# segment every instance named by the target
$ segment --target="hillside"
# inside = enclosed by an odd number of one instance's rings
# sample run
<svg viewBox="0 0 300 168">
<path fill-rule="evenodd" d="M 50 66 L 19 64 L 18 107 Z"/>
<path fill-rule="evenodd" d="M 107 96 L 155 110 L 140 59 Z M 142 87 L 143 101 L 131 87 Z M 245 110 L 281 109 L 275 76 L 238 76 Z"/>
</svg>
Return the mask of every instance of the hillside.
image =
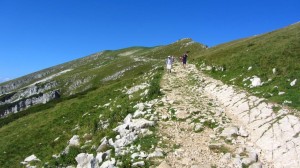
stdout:
<svg viewBox="0 0 300 168">
<path fill-rule="evenodd" d="M 93 54 L 89 56 L 40 71 L 17 79 L 0 84 L 1 92 L 0 110 L 2 118 L 0 120 L 0 151 L 4 154 L 0 156 L 0 165 L 7 167 L 23 167 L 20 163 L 28 156 L 35 154 L 42 162 L 36 161 L 37 166 L 53 167 L 60 166 L 76 165 L 75 157 L 82 152 L 87 152 L 96 153 L 95 147 L 98 147 L 101 139 L 105 137 L 108 139 L 113 137 L 117 133 L 112 130 L 120 122 L 125 118 L 127 114 L 131 114 L 137 109 L 133 106 L 137 104 L 155 99 L 160 94 L 159 85 L 159 80 L 162 73 L 165 58 L 169 55 L 174 55 L 177 57 L 187 50 L 197 53 L 206 48 L 204 46 L 189 39 L 183 39 L 169 45 L 148 48 L 144 47 L 135 47 L 112 51 L 105 51 Z M 73 137 L 80 137 L 79 141 L 81 148 L 76 145 L 73 146 L 67 143 Z M 126 163 L 130 157 L 126 155 L 118 158 Z M 142 139 L 145 141 L 155 139 L 152 135 Z M 141 148 L 149 149 L 149 146 L 141 144 Z M 156 128 L 151 128 L 153 132 Z M 139 140 L 135 140 L 137 145 Z M 110 154 L 115 155 L 115 151 Z"/>
<path fill-rule="evenodd" d="M 300 76 L 300 64 L 298 63 L 300 59 L 300 23 L 296 23 L 285 28 L 268 33 L 247 38 L 238 40 L 213 47 L 197 55 L 197 65 L 214 77 L 223 81 L 228 84 L 233 84 L 245 89 L 260 97 L 267 98 L 272 101 L 292 107 L 300 109 L 300 93 L 299 95 L 300 86 L 299 82 Z"/>
<path fill-rule="evenodd" d="M 298 62 L 300 55 L 300 22 L 269 33 L 233 41 L 210 48 L 189 39 L 182 39 L 168 45 L 152 47 L 134 47 L 111 51 L 104 51 L 79 59 L 53 67 L 4 83 L 0 84 L 0 167 L 88 167 L 99 168 L 122 167 L 195 168 L 228 167 L 249 168 L 272 167 L 300 167 L 300 137 L 300 95 L 299 72 L 300 66 Z M 190 51 L 186 69 L 176 60 L 171 73 L 167 73 L 164 67 L 166 56 L 173 55 L 177 58 L 186 51 Z"/>
</svg>

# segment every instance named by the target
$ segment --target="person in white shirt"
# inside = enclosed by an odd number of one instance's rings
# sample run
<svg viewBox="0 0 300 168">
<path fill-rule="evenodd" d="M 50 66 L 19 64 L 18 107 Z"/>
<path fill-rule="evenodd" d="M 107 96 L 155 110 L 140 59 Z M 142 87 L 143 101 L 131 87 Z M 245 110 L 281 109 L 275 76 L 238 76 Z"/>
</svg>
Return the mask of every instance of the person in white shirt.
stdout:
<svg viewBox="0 0 300 168">
<path fill-rule="evenodd" d="M 171 73 L 171 72 L 173 61 L 171 57 L 172 56 L 168 56 L 167 60 L 166 61 L 167 68 L 167 72 Z"/>
</svg>

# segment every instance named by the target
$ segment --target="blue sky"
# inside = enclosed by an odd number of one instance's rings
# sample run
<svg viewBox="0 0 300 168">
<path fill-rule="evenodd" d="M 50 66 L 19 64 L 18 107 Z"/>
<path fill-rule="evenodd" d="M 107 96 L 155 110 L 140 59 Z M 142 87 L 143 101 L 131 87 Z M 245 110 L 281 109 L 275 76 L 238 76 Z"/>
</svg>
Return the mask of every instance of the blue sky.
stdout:
<svg viewBox="0 0 300 168">
<path fill-rule="evenodd" d="M 152 46 L 168 44 L 182 38 L 189 37 L 198 42 L 208 45 L 209 47 L 233 40 L 264 33 L 278 29 L 300 21 L 300 0 L 226 0 L 111 0 L 0 0 L 0 82 L 18 77 L 97 52 L 108 49 L 118 49 L 133 46 Z"/>
</svg>

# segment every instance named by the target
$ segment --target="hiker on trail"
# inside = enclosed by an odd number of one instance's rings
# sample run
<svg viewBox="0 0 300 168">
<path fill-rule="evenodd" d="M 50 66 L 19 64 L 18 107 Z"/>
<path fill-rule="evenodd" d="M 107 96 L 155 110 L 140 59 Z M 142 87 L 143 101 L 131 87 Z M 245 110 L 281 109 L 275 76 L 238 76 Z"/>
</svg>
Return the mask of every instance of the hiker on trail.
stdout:
<svg viewBox="0 0 300 168">
<path fill-rule="evenodd" d="M 182 59 L 183 67 L 186 68 L 186 64 L 189 51 L 186 51 L 184 55 L 183 54 Z"/>
<path fill-rule="evenodd" d="M 167 72 L 171 73 L 171 69 L 172 67 L 173 61 L 171 57 L 172 56 L 168 56 L 166 62 L 167 68 Z"/>
</svg>

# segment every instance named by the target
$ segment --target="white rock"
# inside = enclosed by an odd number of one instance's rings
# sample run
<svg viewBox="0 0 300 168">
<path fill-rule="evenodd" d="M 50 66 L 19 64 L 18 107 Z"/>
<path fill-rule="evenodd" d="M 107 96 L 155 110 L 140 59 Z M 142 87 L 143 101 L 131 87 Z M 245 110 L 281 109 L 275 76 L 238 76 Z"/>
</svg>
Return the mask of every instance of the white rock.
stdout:
<svg viewBox="0 0 300 168">
<path fill-rule="evenodd" d="M 249 71 L 253 68 L 252 67 L 253 66 L 248 67 L 248 71 Z"/>
<path fill-rule="evenodd" d="M 276 68 L 273 68 L 272 71 L 274 75 L 276 72 Z"/>
<path fill-rule="evenodd" d="M 54 141 L 55 142 L 59 140 L 60 138 L 61 137 L 57 137 Z"/>
<path fill-rule="evenodd" d="M 74 135 L 69 141 L 69 146 L 79 146 L 80 144 L 79 140 L 79 136 L 78 135 Z"/>
<path fill-rule="evenodd" d="M 255 76 L 253 76 L 251 80 L 250 78 L 251 83 L 251 87 L 255 87 L 260 86 L 262 85 L 261 80 L 259 77 Z"/>
<path fill-rule="evenodd" d="M 137 118 L 142 116 L 146 114 L 148 112 L 144 111 L 136 110 L 133 116 L 133 118 Z"/>
<path fill-rule="evenodd" d="M 102 106 L 104 107 L 109 107 L 110 105 L 110 103 L 107 103 Z"/>
<path fill-rule="evenodd" d="M 148 157 L 148 158 L 159 157 L 163 157 L 164 156 L 162 152 L 160 151 L 154 151 L 154 152 L 149 154 Z"/>
<path fill-rule="evenodd" d="M 131 156 L 132 159 L 138 158 L 139 157 L 139 153 L 133 153 Z"/>
<path fill-rule="evenodd" d="M 292 104 L 292 101 L 284 100 L 283 104 Z"/>
<path fill-rule="evenodd" d="M 284 92 L 279 92 L 278 95 L 282 95 L 286 93 Z"/>
<path fill-rule="evenodd" d="M 141 111 L 143 111 L 145 107 L 144 103 L 139 103 L 135 105 L 134 108 L 136 108 Z"/>
<path fill-rule="evenodd" d="M 127 94 L 131 94 L 136 92 L 142 89 L 144 89 L 150 85 L 146 83 L 142 83 L 142 84 L 135 86 L 129 89 L 128 90 L 126 93 Z"/>
<path fill-rule="evenodd" d="M 132 114 L 128 114 L 125 118 L 124 120 L 124 124 L 129 124 L 131 122 L 132 118 Z"/>
<path fill-rule="evenodd" d="M 290 84 L 290 86 L 294 86 L 296 84 L 297 80 L 298 79 L 294 79 Z"/>
<path fill-rule="evenodd" d="M 114 146 L 114 143 L 112 138 L 110 138 L 108 142 L 110 144 L 108 145 Z"/>
<path fill-rule="evenodd" d="M 96 158 L 97 163 L 99 164 L 103 162 L 103 153 L 101 152 L 99 153 L 97 153 Z"/>
<path fill-rule="evenodd" d="M 232 127 L 228 127 L 224 129 L 220 135 L 222 137 L 227 137 L 228 138 L 232 136 L 233 135 L 238 135 L 238 128 L 234 126 L 230 126 Z"/>
<path fill-rule="evenodd" d="M 146 158 L 148 155 L 144 152 L 143 151 L 141 152 L 140 153 L 139 157 L 142 158 Z"/>
<path fill-rule="evenodd" d="M 76 160 L 78 164 L 77 163 L 77 168 L 92 168 L 92 164 L 93 158 L 94 160 L 93 154 L 81 153 L 77 155 L 75 159 Z"/>
<path fill-rule="evenodd" d="M 27 162 L 36 161 L 41 161 L 33 154 L 25 158 L 24 162 L 29 163 Z"/>
<path fill-rule="evenodd" d="M 132 164 L 132 167 L 142 167 L 146 164 L 145 163 L 144 161 L 138 161 L 140 162 L 136 162 Z"/>
<path fill-rule="evenodd" d="M 59 158 L 60 156 L 60 154 L 55 154 L 51 156 L 54 158 Z"/>
<path fill-rule="evenodd" d="M 239 135 L 243 137 L 248 137 L 249 135 L 249 133 L 247 132 L 243 126 L 242 125 L 239 129 L 238 134 Z"/>
<path fill-rule="evenodd" d="M 242 164 L 246 165 L 247 166 L 254 162 L 251 158 L 243 158 L 242 160 Z"/>
<path fill-rule="evenodd" d="M 150 126 L 154 126 L 155 124 L 155 122 L 146 120 L 147 119 L 140 118 L 142 119 L 134 119 L 130 125 L 129 126 L 130 129 L 134 129 L 137 130 L 143 128 L 149 127 Z"/>
<path fill-rule="evenodd" d="M 112 160 L 108 160 L 104 162 L 103 163 L 100 167 L 101 168 L 115 168 L 114 164 L 115 165 L 116 164 L 116 160 L 113 158 L 110 159 Z"/>
</svg>

